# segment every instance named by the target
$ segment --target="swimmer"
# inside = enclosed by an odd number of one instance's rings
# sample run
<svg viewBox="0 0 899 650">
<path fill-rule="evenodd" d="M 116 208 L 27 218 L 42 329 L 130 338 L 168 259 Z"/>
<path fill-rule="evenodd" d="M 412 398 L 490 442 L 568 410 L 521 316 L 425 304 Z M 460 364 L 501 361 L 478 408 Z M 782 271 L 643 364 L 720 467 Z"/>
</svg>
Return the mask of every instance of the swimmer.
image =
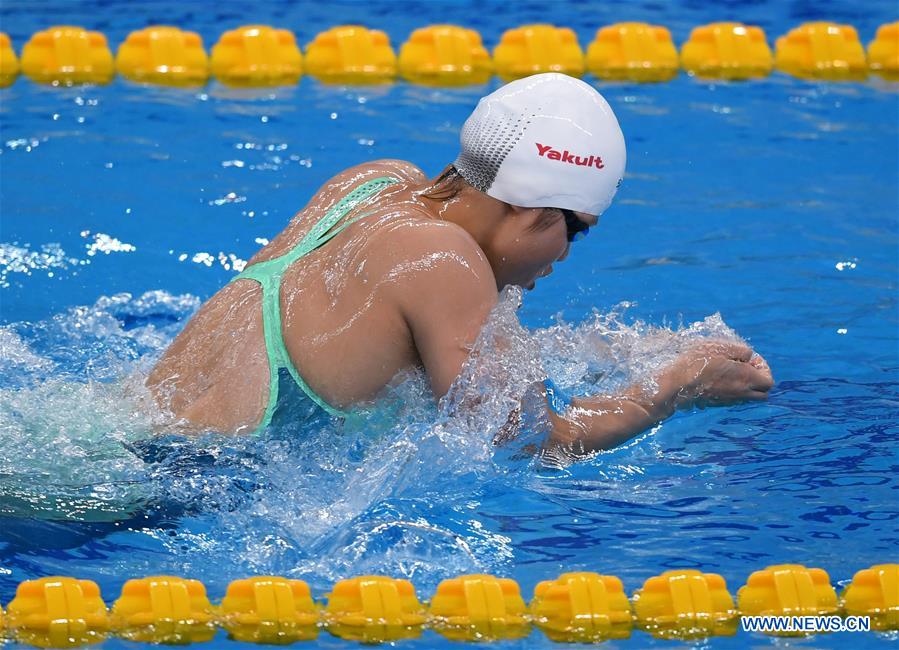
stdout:
<svg viewBox="0 0 899 650">
<path fill-rule="evenodd" d="M 405 369 L 423 367 L 436 398 L 445 395 L 459 374 L 502 289 L 509 284 L 531 289 L 593 229 L 620 185 L 625 169 L 625 142 L 616 117 L 605 100 L 589 83 L 554 72 L 513 81 L 482 99 L 461 130 L 461 153 L 432 181 L 411 163 L 384 159 L 346 169 L 328 181 L 278 236 L 254 256 L 243 271 L 202 305 L 148 375 L 147 384 L 160 404 L 194 429 L 239 433 L 261 432 L 277 417 L 302 418 L 313 412 L 342 418 L 360 404 L 375 398 Z M 657 392 L 647 396 L 639 385 L 618 394 L 564 399 L 550 379 L 541 387 L 552 427 L 545 446 L 561 446 L 585 453 L 610 448 L 660 422 L 679 409 L 765 400 L 774 381 L 766 363 L 746 345 L 711 341 L 686 351 L 656 377 Z M 307 407 L 303 412 L 279 413 L 279 396 L 298 389 Z"/>
</svg>

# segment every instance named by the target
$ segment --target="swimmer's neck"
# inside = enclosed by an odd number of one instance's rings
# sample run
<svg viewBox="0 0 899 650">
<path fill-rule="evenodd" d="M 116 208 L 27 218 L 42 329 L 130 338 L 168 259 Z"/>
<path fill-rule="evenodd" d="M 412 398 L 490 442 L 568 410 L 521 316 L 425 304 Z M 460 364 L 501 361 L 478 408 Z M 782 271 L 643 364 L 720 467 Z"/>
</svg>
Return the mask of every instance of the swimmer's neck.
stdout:
<svg viewBox="0 0 899 650">
<path fill-rule="evenodd" d="M 434 178 L 410 188 L 413 195 L 433 218 L 454 223 L 465 230 L 485 253 L 491 249 L 499 225 L 511 210 L 511 206 L 482 192 L 466 184 L 454 198 L 443 200 L 429 198 L 426 194 L 434 188 Z"/>
</svg>

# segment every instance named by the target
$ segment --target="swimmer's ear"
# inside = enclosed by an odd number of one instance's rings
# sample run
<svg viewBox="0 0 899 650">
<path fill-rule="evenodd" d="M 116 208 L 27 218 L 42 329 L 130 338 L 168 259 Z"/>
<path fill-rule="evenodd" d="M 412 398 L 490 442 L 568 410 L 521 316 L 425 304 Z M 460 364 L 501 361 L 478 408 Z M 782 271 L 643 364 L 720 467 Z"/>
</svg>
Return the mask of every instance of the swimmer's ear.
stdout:
<svg viewBox="0 0 899 650">
<path fill-rule="evenodd" d="M 506 207 L 505 217 L 519 220 L 530 228 L 542 217 L 544 212 L 552 212 L 539 208 L 528 208 L 516 206 L 507 203 L 503 203 Z"/>
<path fill-rule="evenodd" d="M 564 218 L 560 210 L 552 208 L 542 209 L 541 214 L 528 227 L 529 230 L 535 232 L 540 232 L 545 231 Z"/>
</svg>

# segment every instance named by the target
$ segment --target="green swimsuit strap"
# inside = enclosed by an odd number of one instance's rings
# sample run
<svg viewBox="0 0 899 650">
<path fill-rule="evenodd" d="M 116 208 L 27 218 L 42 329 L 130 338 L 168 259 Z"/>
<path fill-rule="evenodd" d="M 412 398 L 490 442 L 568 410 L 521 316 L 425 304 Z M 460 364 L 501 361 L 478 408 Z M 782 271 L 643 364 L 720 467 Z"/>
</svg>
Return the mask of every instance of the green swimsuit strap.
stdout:
<svg viewBox="0 0 899 650">
<path fill-rule="evenodd" d="M 277 405 L 279 374 L 280 368 L 286 368 L 297 384 L 310 399 L 331 415 L 345 417 L 349 414 L 329 405 L 308 386 L 292 363 L 284 342 L 280 304 L 280 290 L 283 274 L 291 264 L 325 244 L 349 226 L 368 215 L 364 214 L 352 218 L 335 228 L 336 224 L 350 212 L 386 187 L 400 181 L 390 177 L 379 177 L 361 184 L 348 193 L 323 216 L 293 249 L 281 256 L 254 264 L 233 278 L 231 282 L 242 279 L 256 280 L 262 287 L 263 292 L 262 303 L 264 336 L 270 372 L 269 397 L 265 415 L 254 433 L 262 432 L 270 423 Z"/>
</svg>

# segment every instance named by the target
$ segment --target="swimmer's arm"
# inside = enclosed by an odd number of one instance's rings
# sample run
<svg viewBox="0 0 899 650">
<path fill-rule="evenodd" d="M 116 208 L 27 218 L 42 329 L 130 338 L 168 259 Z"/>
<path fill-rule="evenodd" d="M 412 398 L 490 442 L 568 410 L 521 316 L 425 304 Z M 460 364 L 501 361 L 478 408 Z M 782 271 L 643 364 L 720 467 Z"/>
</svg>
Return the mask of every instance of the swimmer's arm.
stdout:
<svg viewBox="0 0 899 650">
<path fill-rule="evenodd" d="M 497 301 L 496 283 L 491 267 L 470 236 L 459 228 L 436 222 L 393 233 L 394 246 L 404 253 L 391 263 L 390 276 L 395 280 L 391 287 L 391 293 L 408 328 L 420 360 L 425 369 L 435 396 L 444 396 L 458 376 L 480 331 Z"/>
<path fill-rule="evenodd" d="M 709 342 L 695 347 L 684 353 L 656 376 L 657 392 L 648 396 L 642 386 L 634 386 L 618 395 L 574 398 L 570 407 L 560 415 L 550 411 L 552 427 L 545 446 L 557 446 L 582 454 L 615 447 L 673 415 L 676 410 L 697 407 L 730 405 L 745 402 L 766 400 L 774 382 L 768 363 L 745 344 L 728 342 Z"/>
<path fill-rule="evenodd" d="M 676 391 L 669 387 L 660 388 L 659 392 L 647 399 L 641 388 L 635 386 L 618 395 L 573 398 L 569 407 L 562 415 L 549 410 L 552 429 L 545 443 L 545 447 L 561 447 L 576 454 L 584 454 L 614 448 L 673 415 L 676 409 Z"/>
</svg>

